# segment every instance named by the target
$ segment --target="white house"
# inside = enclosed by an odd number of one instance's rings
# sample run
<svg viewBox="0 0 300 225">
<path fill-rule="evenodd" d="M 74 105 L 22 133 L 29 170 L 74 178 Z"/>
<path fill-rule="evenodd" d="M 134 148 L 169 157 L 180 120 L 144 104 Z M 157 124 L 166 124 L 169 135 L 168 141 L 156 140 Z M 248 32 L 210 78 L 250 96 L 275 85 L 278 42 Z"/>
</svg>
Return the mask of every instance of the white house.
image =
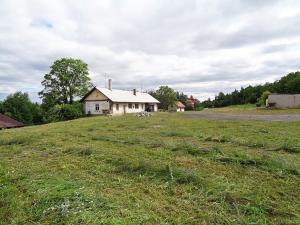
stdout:
<svg viewBox="0 0 300 225">
<path fill-rule="evenodd" d="M 267 101 L 266 99 L 266 105 L 267 107 L 282 108 L 300 108 L 300 94 L 270 94 L 268 97 Z"/>
<path fill-rule="evenodd" d="M 86 94 L 80 101 L 83 102 L 84 112 L 85 114 L 98 115 L 104 114 L 121 115 L 127 113 L 136 113 L 144 111 L 150 111 L 154 112 L 158 111 L 158 105 L 159 101 L 147 93 L 139 92 L 135 89 L 131 91 L 118 90 L 112 89 L 111 81 L 109 78 L 109 83 L 108 88 L 97 88 L 95 87 Z"/>
<path fill-rule="evenodd" d="M 185 105 L 179 101 L 174 104 L 169 106 L 168 109 L 170 111 L 180 112 L 184 112 L 185 110 Z"/>
</svg>

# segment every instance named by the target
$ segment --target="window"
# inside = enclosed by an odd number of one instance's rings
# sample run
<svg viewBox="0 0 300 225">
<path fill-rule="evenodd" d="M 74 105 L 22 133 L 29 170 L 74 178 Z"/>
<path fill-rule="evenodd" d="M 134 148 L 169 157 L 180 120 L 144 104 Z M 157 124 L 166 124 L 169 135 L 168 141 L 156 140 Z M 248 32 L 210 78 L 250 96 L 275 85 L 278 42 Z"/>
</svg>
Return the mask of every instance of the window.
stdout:
<svg viewBox="0 0 300 225">
<path fill-rule="evenodd" d="M 116 110 L 119 111 L 119 104 L 116 104 Z"/>
<path fill-rule="evenodd" d="M 95 110 L 98 111 L 99 111 L 99 104 L 95 104 Z"/>
<path fill-rule="evenodd" d="M 135 104 L 135 108 L 138 109 L 139 109 L 139 104 Z"/>
<path fill-rule="evenodd" d="M 129 110 L 130 109 L 132 109 L 132 104 L 130 102 L 128 105 Z"/>
</svg>

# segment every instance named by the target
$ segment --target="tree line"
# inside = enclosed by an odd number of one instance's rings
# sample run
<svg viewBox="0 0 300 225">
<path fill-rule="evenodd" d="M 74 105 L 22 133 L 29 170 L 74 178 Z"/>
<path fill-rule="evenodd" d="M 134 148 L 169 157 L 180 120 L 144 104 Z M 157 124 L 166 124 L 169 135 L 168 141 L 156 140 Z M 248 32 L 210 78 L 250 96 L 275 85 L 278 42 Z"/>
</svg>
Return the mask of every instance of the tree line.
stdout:
<svg viewBox="0 0 300 225">
<path fill-rule="evenodd" d="M 225 94 L 221 92 L 216 96 L 214 100 L 208 99 L 200 103 L 205 107 L 222 107 L 231 105 L 248 104 L 255 104 L 258 106 L 264 106 L 266 97 L 267 97 L 268 93 L 294 94 L 300 93 L 300 72 L 293 72 L 288 74 L 280 79 L 272 83 L 266 83 L 263 85 L 249 86 L 245 88 L 242 87 L 240 90 L 235 90 L 231 93 Z"/>
<path fill-rule="evenodd" d="M 42 100 L 41 104 L 31 102 L 27 93 L 17 92 L 8 96 L 4 101 L 0 102 L 0 112 L 21 122 L 27 125 L 47 123 L 52 122 L 77 118 L 83 116 L 83 110 L 82 105 L 79 101 L 82 96 L 92 87 L 89 76 L 88 65 L 79 59 L 63 58 L 62 59 L 56 60 L 50 68 L 50 72 L 44 75 L 44 79 L 41 83 L 44 89 L 39 92 L 39 95 Z"/>
<path fill-rule="evenodd" d="M 38 93 L 42 100 L 41 104 L 31 102 L 27 93 L 17 92 L 6 97 L 5 101 L 0 101 L 0 112 L 28 125 L 33 124 L 39 124 L 78 118 L 83 116 L 83 108 L 80 100 L 93 86 L 89 77 L 88 65 L 79 59 L 64 58 L 56 60 L 50 68 L 50 72 L 44 75 L 44 79 L 41 83 L 44 88 Z M 290 73 L 274 83 L 267 83 L 263 85 L 250 86 L 236 90 L 229 94 L 225 94 L 221 92 L 216 96 L 214 100 L 206 100 L 192 108 L 187 104 L 185 110 L 196 110 L 202 107 L 221 107 L 230 105 L 254 103 L 258 105 L 263 105 L 269 93 L 282 93 L 293 94 L 300 93 L 300 71 L 294 73 Z M 167 86 L 161 86 L 155 91 L 147 92 L 160 101 L 159 108 L 165 110 L 177 101 L 179 101 L 186 105 L 187 99 L 187 95 L 182 92 L 178 92 Z"/>
</svg>

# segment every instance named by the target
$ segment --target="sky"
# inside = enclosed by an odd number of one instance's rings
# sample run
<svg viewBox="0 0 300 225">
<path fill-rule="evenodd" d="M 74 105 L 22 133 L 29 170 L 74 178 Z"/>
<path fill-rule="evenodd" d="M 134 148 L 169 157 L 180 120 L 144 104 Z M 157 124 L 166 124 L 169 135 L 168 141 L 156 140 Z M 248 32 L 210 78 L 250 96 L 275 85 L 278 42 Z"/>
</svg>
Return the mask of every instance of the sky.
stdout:
<svg viewBox="0 0 300 225">
<path fill-rule="evenodd" d="M 144 90 L 155 90 L 161 85 L 167 85 L 179 91 L 196 96 L 201 100 L 214 96 L 221 91 L 227 93 L 244 86 L 272 82 L 289 73 L 299 70 L 300 62 L 300 1 L 252 0 L 130 0 L 87 0 L 83 1 L 69 0 L 0 0 L 0 100 L 17 91 L 27 92 L 33 101 L 40 101 L 37 93 L 42 89 L 41 82 L 55 60 L 65 57 L 79 58 L 88 64 L 91 81 L 99 87 L 105 87 L 105 77 L 113 79 L 113 88 L 129 90 L 135 88 Z"/>
</svg>

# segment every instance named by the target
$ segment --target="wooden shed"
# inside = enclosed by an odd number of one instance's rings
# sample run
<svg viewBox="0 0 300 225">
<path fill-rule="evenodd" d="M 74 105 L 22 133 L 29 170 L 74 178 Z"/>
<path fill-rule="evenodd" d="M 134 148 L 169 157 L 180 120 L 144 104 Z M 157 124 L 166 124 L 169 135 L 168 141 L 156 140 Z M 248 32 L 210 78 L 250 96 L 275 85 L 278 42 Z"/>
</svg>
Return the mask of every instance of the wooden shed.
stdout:
<svg viewBox="0 0 300 225">
<path fill-rule="evenodd" d="M 1 114 L 0 115 L 0 129 L 11 128 L 23 127 L 24 125 L 23 123 L 15 120 L 5 115 Z"/>
</svg>

